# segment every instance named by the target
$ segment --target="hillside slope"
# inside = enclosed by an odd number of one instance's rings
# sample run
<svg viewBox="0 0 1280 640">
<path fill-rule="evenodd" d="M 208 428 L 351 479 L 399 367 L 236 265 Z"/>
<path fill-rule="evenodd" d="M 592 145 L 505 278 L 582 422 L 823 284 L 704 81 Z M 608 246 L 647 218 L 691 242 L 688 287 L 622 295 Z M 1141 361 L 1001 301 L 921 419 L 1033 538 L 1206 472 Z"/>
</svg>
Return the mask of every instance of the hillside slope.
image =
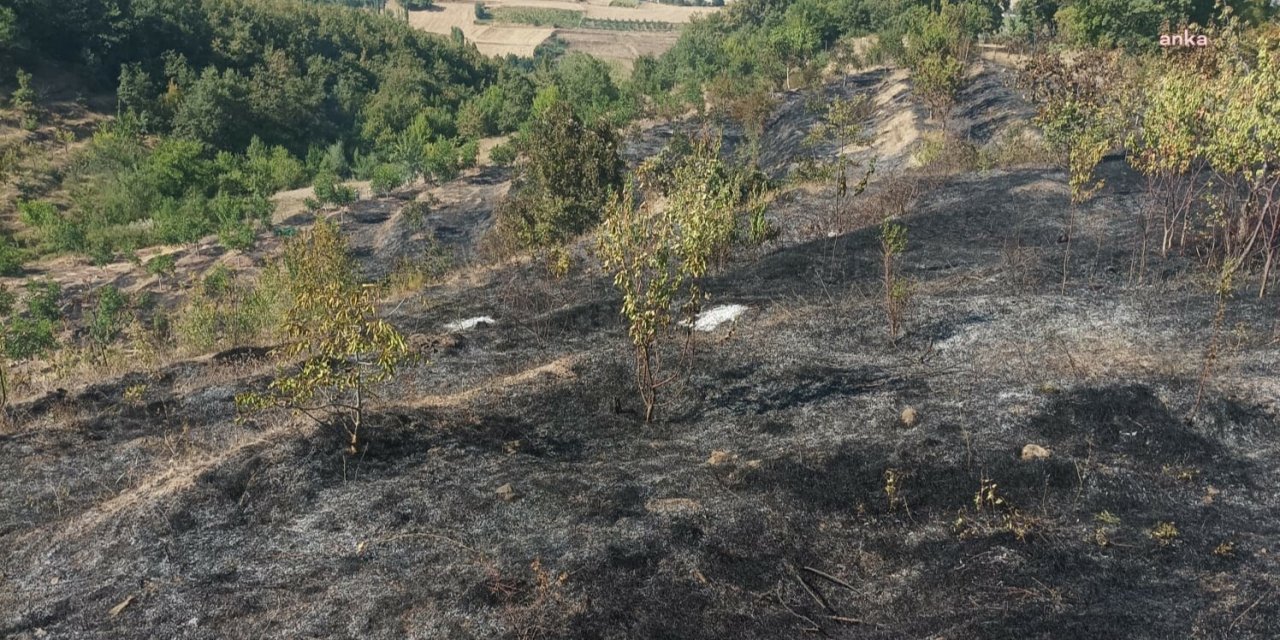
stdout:
<svg viewBox="0 0 1280 640">
<path fill-rule="evenodd" d="M 910 230 L 903 270 L 919 284 L 903 339 L 885 337 L 876 210 L 846 219 L 836 233 L 819 223 L 830 189 L 796 188 L 776 200 L 769 214 L 788 230 L 779 244 L 728 263 L 708 284 L 713 303 L 746 306 L 738 320 L 697 336 L 686 379 L 670 393 L 658 424 L 639 420 L 617 296 L 606 276 L 591 268 L 551 281 L 542 266 L 523 259 L 460 271 L 395 306 L 391 318 L 429 358 L 381 393 L 366 454 L 345 458 L 331 432 L 281 415 L 235 422 L 233 394 L 264 383 L 272 365 L 248 350 L 182 362 L 28 400 L 16 408 L 24 426 L 0 438 L 0 535 L 0 635 L 7 637 L 677 638 L 1126 637 L 1272 638 L 1280 634 L 1277 552 L 1280 548 L 1279 344 L 1271 301 L 1235 300 L 1224 325 L 1233 328 L 1198 408 L 1202 350 L 1210 339 L 1214 301 L 1184 260 L 1155 261 L 1147 285 L 1134 284 L 1127 237 L 1136 232 L 1138 178 L 1121 162 L 1107 162 L 1107 188 L 1080 214 L 1064 293 L 1060 234 L 1068 197 L 1063 173 L 1037 167 L 925 176 L 902 221 Z M 956 111 L 974 137 L 1021 108 L 1008 90 L 983 78 Z M 487 223 L 484 176 L 447 224 L 465 244 Z M 351 211 L 346 226 L 398 224 L 389 199 L 378 216 Z M 859 201 L 874 209 L 894 183 L 887 173 Z M 892 86 L 875 70 L 847 83 L 870 92 Z M 874 116 L 884 123 L 917 106 L 905 95 Z M 461 332 L 445 325 L 481 315 L 495 320 Z M 361 258 L 374 269 L 382 257 L 373 241 Z M 1022 459 L 1028 443 L 1047 449 L 1049 457 Z M 775 132 L 797 124 L 784 104 Z"/>
</svg>

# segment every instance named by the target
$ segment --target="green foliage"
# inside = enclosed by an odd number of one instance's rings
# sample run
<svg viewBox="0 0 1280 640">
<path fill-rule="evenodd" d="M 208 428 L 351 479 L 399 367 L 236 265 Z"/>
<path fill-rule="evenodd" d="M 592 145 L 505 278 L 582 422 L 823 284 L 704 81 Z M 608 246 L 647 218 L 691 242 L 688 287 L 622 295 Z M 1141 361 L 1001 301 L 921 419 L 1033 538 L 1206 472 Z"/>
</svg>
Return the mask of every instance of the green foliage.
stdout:
<svg viewBox="0 0 1280 640">
<path fill-rule="evenodd" d="M 684 27 L 677 43 L 656 61 L 637 61 L 633 82 L 638 91 L 655 99 L 672 91 L 685 103 L 700 103 L 703 86 L 719 77 L 746 87 L 764 86 L 773 89 L 792 86 L 795 73 L 822 68 L 827 60 L 825 53 L 843 38 L 873 34 L 886 27 L 900 14 L 918 5 L 930 4 L 920 0 L 737 0 L 720 12 L 695 20 Z"/>
<path fill-rule="evenodd" d="M 898 270 L 898 261 L 907 248 L 907 230 L 905 226 L 886 217 L 882 222 L 880 229 L 880 238 L 882 258 L 882 280 L 885 309 L 890 339 L 896 341 L 900 333 L 904 315 L 913 291 L 913 285 L 900 276 Z"/>
<path fill-rule="evenodd" d="M 9 316 L 13 311 L 16 300 L 15 294 L 6 287 L 0 284 L 0 316 Z"/>
<path fill-rule="evenodd" d="M 219 243 L 224 247 L 230 250 L 244 251 L 253 247 L 256 240 L 256 235 L 253 225 L 242 220 L 227 220 L 222 223 L 217 232 Z"/>
<path fill-rule="evenodd" d="M 14 245 L 12 241 L 6 236 L 0 235 L 0 276 L 12 276 L 21 275 L 23 268 L 23 255 L 20 249 Z"/>
<path fill-rule="evenodd" d="M 317 174 L 313 182 L 314 195 L 320 203 L 344 206 L 356 201 L 357 195 L 354 189 L 341 183 L 336 175 L 328 172 Z"/>
<path fill-rule="evenodd" d="M 287 359 L 301 361 L 287 373 L 282 371 L 264 392 L 238 395 L 237 405 L 246 411 L 280 405 L 323 422 L 330 412 L 336 413 L 345 434 L 349 453 L 355 454 L 364 442 L 360 439 L 369 392 L 374 385 L 391 379 L 410 356 L 406 341 L 393 327 L 377 316 L 375 295 L 377 289 L 357 283 L 350 277 L 355 271 L 344 242 L 336 228 L 322 221 L 304 236 L 289 243 L 283 263 L 289 275 L 289 306 L 283 327 L 289 342 L 280 352 Z"/>
<path fill-rule="evenodd" d="M 28 292 L 25 312 L 6 321 L 3 333 L 3 343 L 5 355 L 12 360 L 25 360 L 43 355 L 56 347 L 55 327 L 62 317 L 60 305 L 61 287 L 54 281 L 30 281 L 26 286 Z"/>
<path fill-rule="evenodd" d="M 268 268 L 256 283 L 239 282 L 225 266 L 219 265 L 206 274 L 201 283 L 190 295 L 172 323 L 172 332 L 176 342 L 175 346 L 180 352 L 192 354 L 206 353 L 216 349 L 274 340 L 281 324 L 286 303 L 285 280 L 279 269 Z"/>
<path fill-rule="evenodd" d="M 408 10 L 427 10 L 432 8 L 435 4 L 433 0 L 402 0 L 401 5 Z"/>
<path fill-rule="evenodd" d="M 504 142 L 493 146 L 490 150 L 489 157 L 491 163 L 498 166 L 509 166 L 515 162 L 518 154 L 515 143 L 510 142 Z"/>
<path fill-rule="evenodd" d="M 17 86 L 11 95 L 10 102 L 13 109 L 18 112 L 20 117 L 26 119 L 34 119 L 39 117 L 39 108 L 37 104 L 38 96 L 36 92 L 31 86 L 32 75 L 19 68 L 16 73 Z"/>
<path fill-rule="evenodd" d="M 27 314 L 35 318 L 55 322 L 61 320 L 62 316 L 60 304 L 62 291 L 59 283 L 50 280 L 28 282 L 26 286 L 28 292 L 27 305 Z"/>
<path fill-rule="evenodd" d="M 1180 0 L 1169 2 L 1162 0 L 1076 0 L 1058 11 L 1055 17 L 1058 29 L 1066 39 L 1077 43 L 1108 47 L 1121 46 L 1150 49 L 1156 45 L 1162 24 L 1177 24 L 1186 14 L 1187 2 Z"/>
<path fill-rule="evenodd" d="M 1056 54 L 1040 52 L 1029 61 L 1022 71 L 1021 82 L 1037 103 L 1038 112 L 1034 122 L 1041 128 L 1050 147 L 1062 157 L 1068 170 L 1073 204 L 1083 202 L 1093 195 L 1103 184 L 1094 178 L 1094 170 L 1104 154 L 1115 144 L 1121 134 L 1118 127 L 1125 122 L 1123 88 L 1125 71 L 1118 56 L 1090 50 L 1082 52 L 1069 61 Z"/>
<path fill-rule="evenodd" d="M 660 159 L 647 163 L 610 202 L 597 247 L 603 264 L 623 298 L 621 312 L 628 322 L 628 334 L 634 350 L 637 387 L 645 408 L 645 422 L 653 420 L 659 389 L 675 378 L 661 370 L 662 343 L 670 339 L 678 317 L 693 318 L 705 298 L 701 282 L 713 264 L 723 259 L 732 243 L 736 226 L 735 209 L 741 198 L 741 184 L 727 171 L 719 156 L 718 147 L 710 141 L 703 141 L 673 167 L 663 167 Z"/>
<path fill-rule="evenodd" d="M 155 257 L 147 261 L 145 265 L 145 269 L 148 274 L 164 277 L 171 275 L 175 272 L 176 264 L 176 258 L 174 254 L 164 254 Z"/>
<path fill-rule="evenodd" d="M 9 320 L 5 329 L 3 339 L 5 355 L 12 360 L 18 361 L 31 359 L 45 354 L 57 347 L 57 340 L 54 334 L 54 324 L 51 320 L 23 315 Z"/>
<path fill-rule="evenodd" d="M 89 321 L 89 336 L 95 346 L 100 350 L 110 344 L 119 336 L 125 319 L 126 301 L 124 297 L 117 288 L 111 285 L 106 285 L 98 291 L 97 302 Z"/>
<path fill-rule="evenodd" d="M 13 48 L 18 35 L 16 21 L 17 23 L 17 16 L 13 9 L 9 7 L 0 7 L 0 53 L 6 52 Z"/>
<path fill-rule="evenodd" d="M 402 186 L 405 182 L 405 170 L 402 165 L 390 163 L 384 163 L 379 165 L 374 169 L 370 178 L 370 187 L 375 196 L 383 196 Z"/>
<path fill-rule="evenodd" d="M 515 181 L 512 195 L 500 204 L 498 213 L 500 233 L 506 234 L 525 247 L 548 247 L 562 242 L 594 226 L 613 190 L 622 182 L 623 165 L 619 155 L 617 135 L 605 122 L 586 125 L 574 114 L 572 107 L 562 101 L 554 100 L 534 117 L 528 133 L 521 138 L 522 152 L 526 159 Z"/>
<path fill-rule="evenodd" d="M 498 7 L 487 11 L 494 22 L 522 24 L 544 27 L 565 28 L 577 28 L 581 26 L 584 13 L 576 10 L 522 7 Z"/>
<path fill-rule="evenodd" d="M 964 83 L 965 73 L 977 35 L 995 27 L 990 10 L 974 3 L 953 4 L 944 2 L 938 11 L 927 11 L 920 8 L 901 14 L 893 27 L 881 34 L 880 41 L 890 54 L 898 59 L 912 71 L 913 88 L 930 107 L 932 114 L 942 120 L 945 128 L 946 117 Z"/>
<path fill-rule="evenodd" d="M 600 118 L 607 118 L 615 122 L 621 122 L 629 117 L 629 108 L 619 100 L 623 96 L 612 80 L 609 67 L 603 61 L 582 52 L 572 52 L 561 58 L 555 68 L 554 81 L 558 90 L 557 99 L 572 106 L 577 117 L 584 122 L 591 123 Z"/>
</svg>

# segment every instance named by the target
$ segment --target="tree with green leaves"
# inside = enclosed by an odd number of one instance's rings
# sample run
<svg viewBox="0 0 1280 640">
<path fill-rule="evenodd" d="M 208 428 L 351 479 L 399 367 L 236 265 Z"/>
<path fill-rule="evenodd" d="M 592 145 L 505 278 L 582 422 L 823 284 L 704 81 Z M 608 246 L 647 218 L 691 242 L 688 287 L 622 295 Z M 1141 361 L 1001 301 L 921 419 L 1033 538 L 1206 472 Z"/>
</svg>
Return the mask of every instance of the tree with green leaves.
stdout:
<svg viewBox="0 0 1280 640">
<path fill-rule="evenodd" d="M 356 454 L 366 445 L 362 434 L 369 400 L 376 385 L 389 381 L 411 356 L 405 338 L 391 325 L 379 317 L 377 309 L 377 287 L 354 281 L 355 265 L 337 228 L 322 220 L 305 235 L 290 241 L 283 260 L 291 303 L 283 327 L 289 342 L 277 352 L 290 363 L 263 391 L 236 396 L 237 407 L 249 411 L 275 406 L 286 408 L 324 425 L 335 424 L 344 436 L 347 454 Z"/>
<path fill-rule="evenodd" d="M 663 357 L 671 355 L 668 346 L 681 318 L 691 322 L 705 299 L 701 281 L 713 265 L 723 259 L 733 241 L 736 225 L 736 209 L 742 198 L 742 185 L 737 175 L 727 171 L 719 155 L 719 146 L 706 139 L 674 167 L 664 170 L 658 158 L 646 164 L 610 201 L 598 245 L 599 256 L 622 296 L 621 313 L 628 321 L 628 336 L 633 348 L 636 384 L 644 409 L 644 420 L 649 423 L 654 417 L 660 390 L 678 377 L 667 370 Z"/>
<path fill-rule="evenodd" d="M 520 245 L 531 248 L 554 246 L 594 226 L 611 194 L 622 182 L 623 164 L 619 154 L 619 142 L 616 132 L 603 120 L 586 125 L 567 102 L 552 97 L 535 116 L 520 142 L 523 159 L 513 185 L 513 193 L 498 207 L 499 232 L 514 238 Z"/>
</svg>

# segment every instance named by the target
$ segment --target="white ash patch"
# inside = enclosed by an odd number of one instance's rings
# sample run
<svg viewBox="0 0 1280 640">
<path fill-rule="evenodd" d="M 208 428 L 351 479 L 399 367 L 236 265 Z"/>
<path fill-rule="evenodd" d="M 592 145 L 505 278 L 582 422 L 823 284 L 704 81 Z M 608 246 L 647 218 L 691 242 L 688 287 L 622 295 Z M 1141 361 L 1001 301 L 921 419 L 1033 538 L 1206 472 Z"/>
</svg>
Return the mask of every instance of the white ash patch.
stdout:
<svg viewBox="0 0 1280 640">
<path fill-rule="evenodd" d="M 468 331 L 475 328 L 480 325 L 492 325 L 496 322 L 491 316 L 480 316 L 451 322 L 445 325 L 446 330 L 452 332 Z"/>
<path fill-rule="evenodd" d="M 721 305 L 706 310 L 698 314 L 692 325 L 693 329 L 697 331 L 708 332 L 712 331 L 724 323 L 734 321 L 749 308 L 745 306 L 737 304 Z M 688 320 L 681 322 L 685 326 L 689 326 Z"/>
</svg>

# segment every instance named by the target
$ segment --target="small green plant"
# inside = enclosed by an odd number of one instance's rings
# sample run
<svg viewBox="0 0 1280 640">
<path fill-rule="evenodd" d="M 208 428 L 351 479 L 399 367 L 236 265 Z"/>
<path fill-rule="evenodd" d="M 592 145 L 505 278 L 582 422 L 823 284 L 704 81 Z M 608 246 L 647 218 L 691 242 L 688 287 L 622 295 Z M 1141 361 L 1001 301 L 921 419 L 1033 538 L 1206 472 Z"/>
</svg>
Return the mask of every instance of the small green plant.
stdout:
<svg viewBox="0 0 1280 640">
<path fill-rule="evenodd" d="M 891 340 L 896 341 L 900 333 L 905 312 L 913 293 L 914 285 L 900 276 L 898 266 L 898 261 L 907 248 L 907 231 L 905 226 L 886 218 L 881 224 L 880 235 L 882 255 L 882 282 L 884 294 L 884 306 L 888 323 L 888 332 Z"/>
<path fill-rule="evenodd" d="M 740 182 L 725 174 L 715 145 L 707 140 L 688 158 L 674 169 L 668 181 L 658 180 L 653 162 L 641 168 L 639 182 L 630 179 L 610 204 L 599 242 L 600 256 L 623 298 L 621 311 L 629 326 L 628 334 L 634 350 L 636 383 L 644 408 L 645 422 L 653 420 L 659 390 L 677 377 L 662 371 L 662 344 L 672 336 L 677 317 L 692 318 L 705 298 L 700 282 L 714 262 L 722 258 L 732 242 L 735 228 L 735 210 L 740 194 Z M 661 191 L 665 191 L 665 203 L 658 205 Z"/>
<path fill-rule="evenodd" d="M 341 183 L 335 173 L 329 172 L 322 172 L 316 176 L 313 182 L 313 187 L 316 200 L 322 204 L 330 204 L 340 206 L 351 204 L 357 200 L 357 194 L 354 189 Z"/>
<path fill-rule="evenodd" d="M 232 221 L 228 220 L 221 224 L 217 234 L 220 244 L 224 247 L 231 250 L 245 251 L 253 247 L 256 239 L 256 235 L 253 225 L 247 221 Z"/>
<path fill-rule="evenodd" d="M 15 276 L 21 274 L 23 270 L 23 261 L 21 252 L 6 236 L 0 236 L 0 276 Z"/>
<path fill-rule="evenodd" d="M 378 288 L 355 282 L 351 277 L 355 270 L 344 241 L 334 225 L 321 221 L 307 234 L 289 243 L 283 262 L 289 274 L 290 307 L 286 313 L 284 332 L 290 341 L 279 351 L 283 358 L 302 361 L 276 377 L 265 392 L 237 395 L 237 407 L 251 411 L 274 406 L 286 408 L 326 425 L 334 415 L 345 437 L 348 454 L 356 454 L 364 444 L 361 435 L 369 395 L 374 385 L 390 380 L 410 356 L 404 337 L 388 323 L 378 317 L 375 298 Z"/>
<path fill-rule="evenodd" d="M 170 276 L 176 271 L 176 256 L 173 254 L 164 254 L 155 257 L 147 261 L 144 268 L 148 274 L 161 277 Z"/>
<path fill-rule="evenodd" d="M 89 334 L 96 351 L 100 357 L 107 346 L 119 336 L 125 317 L 126 300 L 119 290 L 111 285 L 106 285 L 99 290 L 96 306 L 90 319 L 89 328 Z"/>
<path fill-rule="evenodd" d="M 61 320 L 62 316 L 60 301 L 62 292 L 61 287 L 58 283 L 50 280 L 28 282 L 26 286 L 29 296 L 27 300 L 27 314 L 35 318 L 47 320 L 54 322 Z"/>
<path fill-rule="evenodd" d="M 514 163 L 518 154 L 515 145 L 509 142 L 504 142 L 496 145 L 489 150 L 489 159 L 491 163 L 497 166 L 508 166 Z"/>
<path fill-rule="evenodd" d="M 141 404 L 149 386 L 145 384 L 128 385 L 124 390 L 122 396 L 125 402 L 134 405 Z"/>
<path fill-rule="evenodd" d="M 37 104 L 38 94 L 31 85 L 32 75 L 19 68 L 16 73 L 17 87 L 11 95 L 11 106 L 18 112 L 24 128 L 33 129 L 39 124 L 40 110 Z"/>
<path fill-rule="evenodd" d="M 1158 522 L 1149 533 L 1150 537 L 1161 547 L 1166 547 L 1170 546 L 1176 541 L 1180 534 L 1174 523 L 1170 522 Z"/>
<path fill-rule="evenodd" d="M 886 470 L 883 475 L 884 483 L 884 491 L 888 504 L 888 509 L 892 511 L 899 506 L 905 507 L 906 503 L 902 495 L 902 485 L 906 474 L 900 470 L 891 468 Z"/>
<path fill-rule="evenodd" d="M 383 163 L 374 168 L 370 177 L 370 188 L 375 196 L 384 196 L 405 184 L 406 172 L 403 166 L 391 163 Z"/>
<path fill-rule="evenodd" d="M 201 283 L 203 295 L 213 298 L 221 297 L 231 289 L 233 277 L 230 269 L 226 265 L 220 264 L 215 266 L 206 273 Z"/>
<path fill-rule="evenodd" d="M 777 238 L 781 235 L 781 230 L 766 217 L 767 202 L 758 192 L 752 199 L 748 207 L 749 215 L 748 220 L 747 241 L 750 246 L 758 247 Z"/>
<path fill-rule="evenodd" d="M 16 300 L 16 296 L 4 286 L 0 284 L 0 316 L 9 316 L 13 311 Z"/>
</svg>

